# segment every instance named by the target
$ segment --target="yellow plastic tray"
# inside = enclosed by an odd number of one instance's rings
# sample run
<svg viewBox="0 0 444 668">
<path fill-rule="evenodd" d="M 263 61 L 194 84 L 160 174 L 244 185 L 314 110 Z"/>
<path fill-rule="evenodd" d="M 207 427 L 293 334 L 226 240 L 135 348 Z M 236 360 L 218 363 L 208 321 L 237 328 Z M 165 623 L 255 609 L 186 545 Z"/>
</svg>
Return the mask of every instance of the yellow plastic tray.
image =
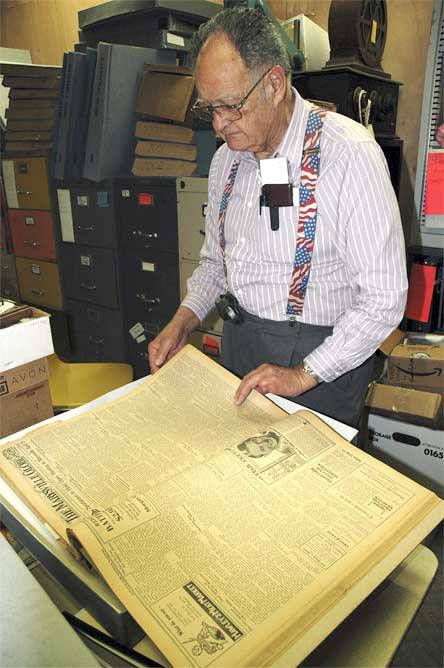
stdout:
<svg viewBox="0 0 444 668">
<path fill-rule="evenodd" d="M 49 382 L 54 408 L 62 410 L 74 408 L 84 404 L 112 390 L 127 384 L 133 380 L 133 370 L 131 365 L 120 363 L 73 363 L 63 362 L 55 354 L 48 357 L 50 372 Z"/>
</svg>

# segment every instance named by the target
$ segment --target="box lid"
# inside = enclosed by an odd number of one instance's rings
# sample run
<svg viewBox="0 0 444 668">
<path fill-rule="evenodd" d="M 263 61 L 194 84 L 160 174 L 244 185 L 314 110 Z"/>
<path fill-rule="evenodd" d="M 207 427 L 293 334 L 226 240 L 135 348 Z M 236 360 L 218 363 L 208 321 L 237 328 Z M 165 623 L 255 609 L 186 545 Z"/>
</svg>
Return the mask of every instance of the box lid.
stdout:
<svg viewBox="0 0 444 668">
<path fill-rule="evenodd" d="M 50 315 L 39 309 L 32 307 L 31 317 L 22 320 L 10 326 L 0 329 L 0 372 L 14 368 L 53 354 L 54 350 L 49 320 Z"/>
<path fill-rule="evenodd" d="M 435 360 L 439 362 L 444 362 L 444 345 L 412 344 L 407 345 L 403 344 L 401 345 L 396 345 L 393 349 L 390 356 L 395 358 L 412 359 L 416 358 L 419 359 L 426 359 Z"/>
<path fill-rule="evenodd" d="M 370 387 L 366 399 L 366 404 L 372 412 L 390 417 L 394 419 L 400 419 L 431 427 L 439 425 L 442 414 L 443 397 L 441 393 L 437 392 L 429 392 L 408 388 L 378 383 L 373 383 Z"/>
</svg>

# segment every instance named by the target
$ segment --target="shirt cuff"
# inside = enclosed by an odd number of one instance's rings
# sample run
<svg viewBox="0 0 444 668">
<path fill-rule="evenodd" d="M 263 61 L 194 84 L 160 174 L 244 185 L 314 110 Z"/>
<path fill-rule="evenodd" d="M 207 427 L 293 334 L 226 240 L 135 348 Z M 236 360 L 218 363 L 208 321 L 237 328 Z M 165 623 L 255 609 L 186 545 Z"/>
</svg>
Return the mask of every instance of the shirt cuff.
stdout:
<svg viewBox="0 0 444 668">
<path fill-rule="evenodd" d="M 312 369 L 315 375 L 320 381 L 327 382 L 332 382 L 349 370 L 344 368 L 338 363 L 336 359 L 323 343 L 304 358 Z"/>
<path fill-rule="evenodd" d="M 199 295 L 193 294 L 192 295 L 188 294 L 182 302 L 181 305 L 190 309 L 197 317 L 201 324 L 211 309 L 211 306 L 209 309 L 207 300 L 203 299 Z"/>
</svg>

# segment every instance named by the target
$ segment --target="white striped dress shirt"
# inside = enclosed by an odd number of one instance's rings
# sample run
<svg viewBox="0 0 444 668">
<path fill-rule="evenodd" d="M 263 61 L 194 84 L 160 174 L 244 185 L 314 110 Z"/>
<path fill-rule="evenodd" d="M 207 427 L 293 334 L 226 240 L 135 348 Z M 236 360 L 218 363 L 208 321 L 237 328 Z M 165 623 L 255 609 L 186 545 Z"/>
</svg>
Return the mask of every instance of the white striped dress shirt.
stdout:
<svg viewBox="0 0 444 668">
<path fill-rule="evenodd" d="M 316 192 L 318 215 L 311 269 L 302 315 L 295 320 L 315 325 L 334 326 L 333 333 L 306 358 L 318 377 L 327 383 L 364 362 L 399 323 L 404 311 L 407 289 L 404 240 L 398 205 L 391 183 L 385 158 L 379 146 L 363 126 L 340 114 L 327 111 L 320 142 L 320 169 Z M 298 213 L 300 167 L 304 136 L 310 105 L 293 89 L 295 103 L 292 118 L 275 156 L 287 156 L 294 190 L 294 206 L 280 209 L 279 231 L 271 231 L 268 208 L 258 209 L 261 184 L 258 162 L 252 153 L 231 151 L 225 143 L 215 154 L 210 169 L 205 241 L 201 251 L 201 262 L 188 283 L 188 293 L 182 304 L 191 309 L 201 321 L 212 308 L 217 297 L 225 291 L 222 257 L 218 239 L 218 214 L 222 194 L 233 160 L 241 160 L 225 218 L 226 259 L 229 288 L 246 311 L 263 318 L 280 321 L 287 320 L 286 311 L 289 287 L 296 246 L 296 228 Z"/>
</svg>

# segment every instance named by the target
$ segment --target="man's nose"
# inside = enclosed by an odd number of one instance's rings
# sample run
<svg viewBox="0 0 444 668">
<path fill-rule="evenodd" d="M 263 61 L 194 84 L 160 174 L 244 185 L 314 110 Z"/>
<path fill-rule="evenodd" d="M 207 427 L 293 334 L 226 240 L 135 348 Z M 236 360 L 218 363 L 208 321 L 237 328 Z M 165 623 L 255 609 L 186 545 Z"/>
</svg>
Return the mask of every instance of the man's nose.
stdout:
<svg viewBox="0 0 444 668">
<path fill-rule="evenodd" d="M 233 121 L 230 117 L 229 112 L 224 112 L 219 110 L 214 112 L 213 113 L 212 124 L 215 131 L 219 133 L 223 133 L 225 128 Z"/>
</svg>

